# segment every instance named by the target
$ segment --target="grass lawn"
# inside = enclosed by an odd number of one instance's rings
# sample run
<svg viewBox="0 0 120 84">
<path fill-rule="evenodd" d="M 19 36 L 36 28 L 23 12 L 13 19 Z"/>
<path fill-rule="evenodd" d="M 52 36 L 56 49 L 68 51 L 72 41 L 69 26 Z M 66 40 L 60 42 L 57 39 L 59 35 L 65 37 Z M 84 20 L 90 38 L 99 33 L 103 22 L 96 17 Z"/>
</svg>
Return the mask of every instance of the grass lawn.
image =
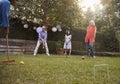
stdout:
<svg viewBox="0 0 120 84">
<path fill-rule="evenodd" d="M 34 57 L 31 55 L 11 55 L 12 59 L 15 59 L 16 62 L 9 64 L 2 64 L 2 61 L 6 59 L 7 57 L 6 55 L 0 54 L 0 84 L 120 84 L 120 58 L 118 57 L 98 57 L 94 59 L 86 57 L 84 61 L 83 59 L 82 61 L 81 56 L 76 56 L 74 55 L 66 58 L 66 56 L 56 55 L 52 55 L 49 57 L 45 55 L 39 55 L 35 57 Z M 108 79 L 106 66 L 98 67 L 96 69 L 96 78 L 94 81 L 94 65 L 96 65 L 97 64 L 108 64 L 109 66 L 109 77 Z M 23 65 L 19 64 L 19 63 L 21 60 L 25 62 L 25 64 Z"/>
</svg>

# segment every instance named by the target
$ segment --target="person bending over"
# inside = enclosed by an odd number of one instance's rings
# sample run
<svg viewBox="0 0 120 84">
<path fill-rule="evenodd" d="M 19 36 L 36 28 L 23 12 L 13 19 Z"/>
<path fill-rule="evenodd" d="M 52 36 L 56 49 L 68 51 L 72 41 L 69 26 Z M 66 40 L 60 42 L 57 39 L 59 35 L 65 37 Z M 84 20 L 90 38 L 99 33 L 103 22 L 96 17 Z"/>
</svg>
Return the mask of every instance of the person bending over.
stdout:
<svg viewBox="0 0 120 84">
<path fill-rule="evenodd" d="M 48 47 L 47 42 L 47 33 L 46 26 L 41 26 L 43 27 L 38 27 L 36 30 L 38 34 L 38 39 L 37 44 L 35 48 L 34 53 L 33 55 L 36 56 L 38 49 L 41 44 L 43 44 L 43 48 L 44 46 L 46 50 L 46 54 L 49 56 L 50 56 Z"/>
</svg>

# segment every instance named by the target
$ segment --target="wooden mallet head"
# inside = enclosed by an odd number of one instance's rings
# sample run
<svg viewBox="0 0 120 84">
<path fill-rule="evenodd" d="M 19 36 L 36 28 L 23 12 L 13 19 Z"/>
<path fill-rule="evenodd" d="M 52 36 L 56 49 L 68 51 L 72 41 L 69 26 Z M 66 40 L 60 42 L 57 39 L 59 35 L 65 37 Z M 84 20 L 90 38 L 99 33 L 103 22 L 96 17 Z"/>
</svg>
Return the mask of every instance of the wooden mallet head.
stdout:
<svg viewBox="0 0 120 84">
<path fill-rule="evenodd" d="M 12 59 L 8 60 L 5 60 L 1 62 L 4 64 L 8 64 L 12 62 L 15 62 L 15 60 L 10 60 Z"/>
</svg>

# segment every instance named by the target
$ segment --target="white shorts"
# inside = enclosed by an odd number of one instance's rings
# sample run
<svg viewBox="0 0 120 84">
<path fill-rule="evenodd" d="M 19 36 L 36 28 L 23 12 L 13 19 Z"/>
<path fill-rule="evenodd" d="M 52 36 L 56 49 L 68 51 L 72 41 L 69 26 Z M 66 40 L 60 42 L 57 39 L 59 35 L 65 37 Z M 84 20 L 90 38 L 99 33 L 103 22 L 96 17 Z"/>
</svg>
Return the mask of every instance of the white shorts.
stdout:
<svg viewBox="0 0 120 84">
<path fill-rule="evenodd" d="M 72 45 L 70 41 L 67 45 L 66 41 L 64 44 L 64 49 L 72 49 Z"/>
</svg>

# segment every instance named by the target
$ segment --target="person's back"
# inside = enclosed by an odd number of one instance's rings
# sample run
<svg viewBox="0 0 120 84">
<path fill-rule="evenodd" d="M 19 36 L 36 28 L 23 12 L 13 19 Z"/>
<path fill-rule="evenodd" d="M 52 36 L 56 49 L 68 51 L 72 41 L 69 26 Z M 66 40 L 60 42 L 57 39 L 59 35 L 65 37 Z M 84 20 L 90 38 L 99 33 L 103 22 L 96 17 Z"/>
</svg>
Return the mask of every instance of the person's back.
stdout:
<svg viewBox="0 0 120 84">
<path fill-rule="evenodd" d="M 10 26 L 9 23 L 9 18 L 8 20 L 10 9 L 10 4 L 9 0 L 0 0 L 0 28 L 8 28 Z"/>
</svg>

